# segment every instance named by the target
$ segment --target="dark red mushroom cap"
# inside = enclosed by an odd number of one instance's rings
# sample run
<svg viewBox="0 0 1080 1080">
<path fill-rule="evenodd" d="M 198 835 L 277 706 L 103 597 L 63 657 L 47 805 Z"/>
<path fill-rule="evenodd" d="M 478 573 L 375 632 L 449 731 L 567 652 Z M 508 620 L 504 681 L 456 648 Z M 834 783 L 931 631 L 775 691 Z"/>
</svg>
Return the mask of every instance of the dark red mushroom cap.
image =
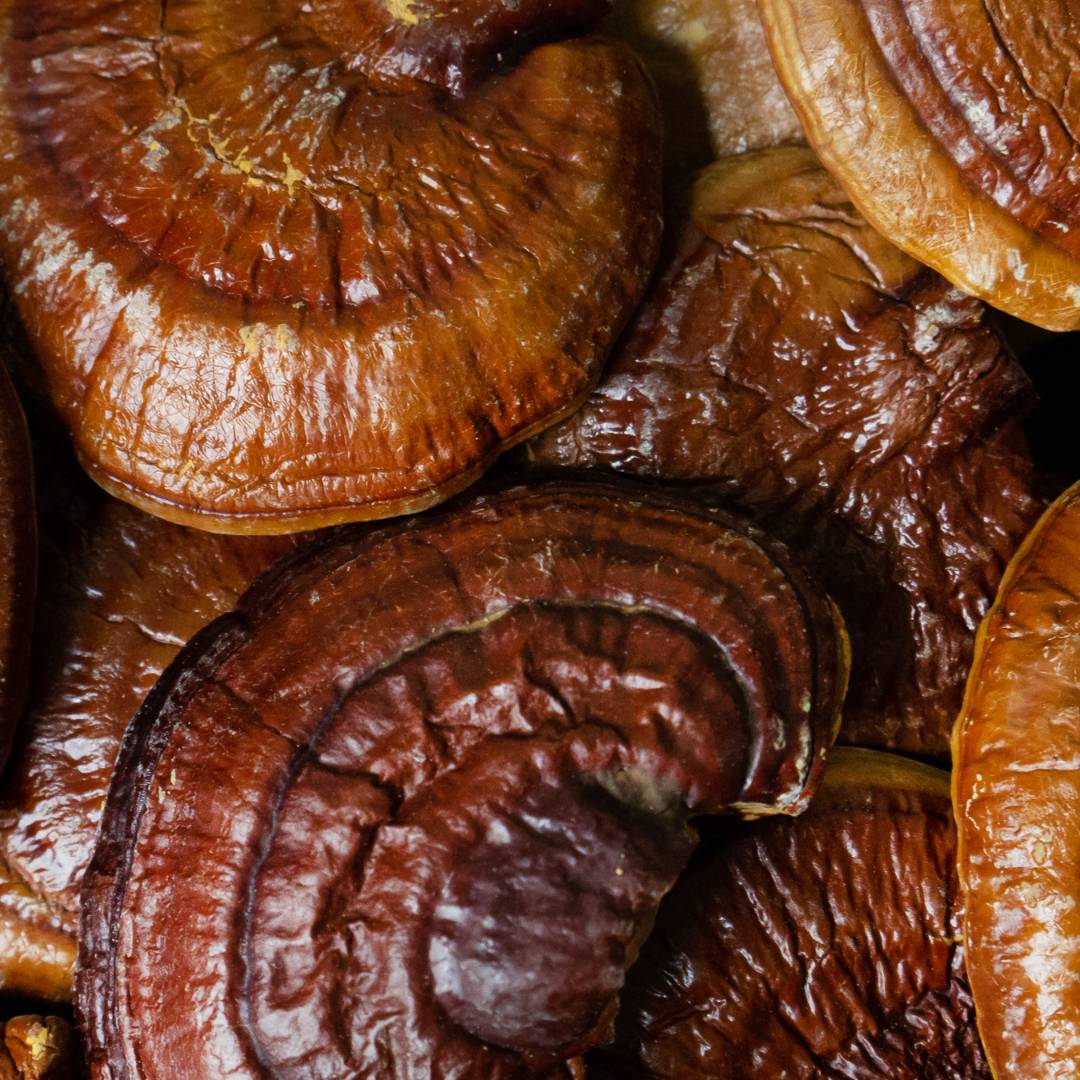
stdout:
<svg viewBox="0 0 1080 1080">
<path fill-rule="evenodd" d="M 408 1075 L 503 1077 L 543 1073 L 608 1037 L 622 977 L 694 843 L 688 817 L 730 809 L 753 815 L 801 810 L 817 782 L 835 723 L 846 659 L 831 606 L 765 537 L 741 521 L 641 492 L 598 485 L 549 485 L 475 498 L 448 513 L 373 532 L 341 531 L 285 561 L 177 657 L 127 732 L 84 892 L 76 997 L 97 1077 Z"/>
<path fill-rule="evenodd" d="M 854 663 L 841 737 L 856 744 L 944 757 L 961 697 L 979 620 L 990 604 L 1006 562 L 1040 511 L 1021 422 L 1030 400 L 1029 381 L 989 322 L 987 309 L 908 257 L 868 226 L 809 149 L 783 148 L 718 161 L 700 176 L 682 248 L 637 318 L 595 392 L 579 412 L 529 445 L 537 465 L 600 468 L 698 485 L 706 495 L 732 501 L 790 544 L 834 597 L 852 634 Z"/>
<path fill-rule="evenodd" d="M 500 0 L 438 4 L 419 0 L 210 3 L 3 0 L 0 11 L 0 254 L 52 393 L 86 468 L 113 494 L 172 520 L 223 531 L 272 532 L 414 511 L 466 486 L 499 451 L 568 413 L 596 379 L 610 343 L 641 296 L 659 236 L 659 127 L 653 91 L 636 58 L 626 47 L 592 37 L 543 44 L 597 15 L 596 0 Z"/>
<path fill-rule="evenodd" d="M 37 542 L 34 509 L 32 462 L 25 420 L 5 367 L 0 358 L 0 768 L 6 761 L 25 695 L 30 636 L 36 581 Z"/>
</svg>

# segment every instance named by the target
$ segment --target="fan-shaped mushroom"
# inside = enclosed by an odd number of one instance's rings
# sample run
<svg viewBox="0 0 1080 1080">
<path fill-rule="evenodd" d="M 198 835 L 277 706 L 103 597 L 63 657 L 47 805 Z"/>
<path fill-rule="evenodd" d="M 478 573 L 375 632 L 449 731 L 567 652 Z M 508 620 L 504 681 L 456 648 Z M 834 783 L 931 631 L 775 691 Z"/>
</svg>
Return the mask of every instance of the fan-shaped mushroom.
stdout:
<svg viewBox="0 0 1080 1080">
<path fill-rule="evenodd" d="M 52 1016 L 26 1015 L 8 1019 L 3 1030 L 3 1042 L 0 1046 L 0 1080 L 72 1080 L 77 1074 L 77 1041 L 69 1024 L 61 1018 Z"/>
<path fill-rule="evenodd" d="M 229 538 L 181 528 L 99 495 L 88 483 L 69 483 L 62 464 L 46 456 L 42 489 L 43 579 L 28 709 L 0 793 L 0 984 L 10 991 L 45 1000 L 70 999 L 81 878 L 92 853 L 99 818 L 124 729 L 157 677 L 188 638 L 231 606 L 258 572 L 294 544 L 290 538 Z"/>
<path fill-rule="evenodd" d="M 390 1074 L 504 1077 L 548 1070 L 606 1037 L 623 973 L 693 845 L 687 816 L 731 808 L 753 815 L 802 809 L 812 793 L 835 722 L 844 662 L 830 605 L 762 534 L 735 519 L 637 491 L 597 485 L 544 485 L 473 499 L 451 512 L 368 533 L 341 531 L 289 559 L 184 651 L 162 678 L 126 735 L 84 894 L 76 997 L 97 1076 L 126 1077 Z"/>
<path fill-rule="evenodd" d="M 589 38 L 523 47 L 573 28 L 604 9 L 596 0 L 453 0 L 291 0 L 242 4 L 0 0 L 0 253 L 55 402 L 91 475 L 115 495 L 175 521 L 223 531 L 274 532 L 417 510 L 467 485 L 496 453 L 570 411 L 595 381 L 608 347 L 641 296 L 659 235 L 659 136 L 655 98 L 636 58 L 623 45 Z"/>
<path fill-rule="evenodd" d="M 30 626 L 36 579 L 36 533 L 34 515 L 31 459 L 25 420 L 4 366 L 0 361 L 0 769 L 7 759 L 13 731 L 22 707 L 26 686 Z"/>
<path fill-rule="evenodd" d="M 1020 318 L 1057 331 L 1080 327 L 1080 65 L 1077 55 L 1080 20 L 1075 0 L 918 0 L 758 0 L 776 66 L 811 143 L 867 219 L 894 242 L 968 292 Z"/>
<path fill-rule="evenodd" d="M 871 751 L 840 749 L 831 754 L 824 781 L 807 812 L 799 818 L 740 824 L 711 821 L 690 865 L 659 909 L 656 925 L 625 985 L 614 1044 L 590 1056 L 588 1076 L 725 1080 L 817 1080 L 822 1077 L 892 1080 L 989 1080 L 958 940 L 960 916 L 948 774 L 908 760 Z"/>
<path fill-rule="evenodd" d="M 807 149 L 786 148 L 729 159 L 706 170 L 695 191 L 693 222 L 674 265 L 653 293 L 596 392 L 578 414 L 529 445 L 532 458 L 541 465 L 600 467 L 701 485 L 748 510 L 804 558 L 841 607 L 852 635 L 854 664 L 842 735 L 854 743 L 935 755 L 946 754 L 979 619 L 989 604 L 1006 561 L 1038 513 L 1021 425 L 1029 385 L 986 321 L 986 309 L 904 255 L 867 226 Z"/>
<path fill-rule="evenodd" d="M 964 705 L 954 733 L 954 800 L 959 832 L 959 877 L 966 894 L 965 936 L 970 978 L 987 1055 L 999 1080 L 1048 1080 L 1074 1075 L 1080 1053 L 1080 611 L 1080 488 L 1078 484 L 1056 500 L 1010 564 L 993 608 L 981 629 Z"/>
</svg>

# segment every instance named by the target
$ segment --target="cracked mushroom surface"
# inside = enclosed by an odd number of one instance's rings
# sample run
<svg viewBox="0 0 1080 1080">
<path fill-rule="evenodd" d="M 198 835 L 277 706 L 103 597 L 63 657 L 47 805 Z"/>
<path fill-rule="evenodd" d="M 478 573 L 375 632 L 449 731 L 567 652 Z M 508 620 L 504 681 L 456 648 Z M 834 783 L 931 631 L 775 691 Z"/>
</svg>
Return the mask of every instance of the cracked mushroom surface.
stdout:
<svg viewBox="0 0 1080 1080">
<path fill-rule="evenodd" d="M 4 365 L 0 362 L 0 769 L 6 760 L 25 695 L 36 572 L 36 528 L 34 510 L 32 461 L 25 419 Z"/>
<path fill-rule="evenodd" d="M 454 0 L 272 2 L 0 0 L 0 257 L 50 390 L 85 467 L 112 494 L 171 520 L 219 531 L 276 532 L 415 511 L 467 486 L 499 451 L 567 414 L 595 382 L 608 349 L 643 292 L 659 239 L 659 124 L 655 96 L 640 63 L 626 46 L 590 36 L 553 41 L 602 15 L 599 0 Z"/>
<path fill-rule="evenodd" d="M 26 997 L 52 1001 L 71 1000 L 80 882 L 93 850 L 97 828 L 123 732 L 157 677 L 191 636 L 231 606 L 255 576 L 275 558 L 295 546 L 290 537 L 253 538 L 220 536 L 173 525 L 103 495 L 65 463 L 42 451 L 40 497 L 42 520 L 42 585 L 27 707 L 0 792 L 0 986 Z"/>
<path fill-rule="evenodd" d="M 776 67 L 811 143 L 869 221 L 894 242 L 968 292 L 1017 317 L 1053 330 L 1080 329 L 1080 64 L 1076 44 L 1080 37 L 1080 7 L 1072 0 L 758 0 Z"/>
<path fill-rule="evenodd" d="M 692 219 L 676 258 L 645 304 L 596 391 L 577 414 L 528 445 L 535 465 L 603 469 L 691 484 L 705 497 L 727 500 L 748 511 L 805 561 L 842 609 L 853 642 L 853 670 L 841 737 L 859 745 L 946 756 L 979 621 L 991 603 L 1004 566 L 1039 513 L 1022 425 L 1030 391 L 1026 377 L 988 322 L 986 308 L 896 249 L 866 224 L 808 149 L 782 148 L 720 161 L 703 173 L 695 189 Z"/>
<path fill-rule="evenodd" d="M 959 832 L 959 876 L 966 895 L 965 937 L 970 978 L 987 1055 L 999 1080 L 1056 1080 L 1074 1075 L 1080 1049 L 1080 815 L 1080 486 L 1074 485 L 1051 506 L 1011 563 L 994 606 L 982 625 L 963 709 L 954 732 L 954 803 Z"/>
<path fill-rule="evenodd" d="M 749 823 L 703 822 L 703 840 L 685 873 L 661 905 L 655 927 L 624 987 L 614 1043 L 590 1055 L 587 1075 L 602 1080 L 670 1078 L 712 1080 L 806 1080 L 992 1080 L 980 1046 L 959 937 L 962 916 L 955 864 L 956 843 L 947 773 L 888 753 L 842 748 L 831 753 L 823 783 L 804 816 Z"/>
<path fill-rule="evenodd" d="M 408 1075 L 492 1078 L 545 1074 L 608 1038 L 622 978 L 695 842 L 688 818 L 727 809 L 758 815 L 802 810 L 816 786 L 835 725 L 846 665 L 842 633 L 831 605 L 765 536 L 742 520 L 632 488 L 554 483 L 463 500 L 450 511 L 367 532 L 339 531 L 288 558 L 177 657 L 127 732 L 84 892 L 76 995 L 95 1077 Z"/>
</svg>

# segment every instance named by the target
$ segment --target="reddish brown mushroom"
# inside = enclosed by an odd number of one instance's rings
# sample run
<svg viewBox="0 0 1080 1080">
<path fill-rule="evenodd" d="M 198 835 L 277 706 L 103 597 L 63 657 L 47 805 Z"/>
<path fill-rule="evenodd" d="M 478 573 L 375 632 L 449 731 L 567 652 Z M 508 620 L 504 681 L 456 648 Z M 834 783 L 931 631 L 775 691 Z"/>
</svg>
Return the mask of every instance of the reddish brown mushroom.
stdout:
<svg viewBox="0 0 1080 1080">
<path fill-rule="evenodd" d="M 696 188 L 692 224 L 676 260 L 647 303 L 594 395 L 579 413 L 529 446 L 537 464 L 611 469 L 701 485 L 706 494 L 732 500 L 790 543 L 840 605 L 852 636 L 853 668 L 842 737 L 859 744 L 945 756 L 979 620 L 989 605 L 1006 561 L 1038 513 L 1021 423 L 1030 392 L 1026 378 L 987 321 L 985 308 L 903 254 L 868 227 L 807 149 L 788 148 L 730 159 L 707 169 Z"/>
<path fill-rule="evenodd" d="M 763 535 L 739 520 L 636 490 L 597 485 L 544 485 L 472 499 L 449 512 L 374 532 L 340 531 L 285 562 L 177 657 L 127 732 L 84 892 L 76 995 L 96 1077 L 359 1075 L 498 1077 L 545 1072 L 608 1037 L 619 987 L 656 910 L 694 846 L 687 817 L 731 808 L 753 815 L 800 810 L 813 792 L 835 724 L 845 660 L 831 606 Z"/>
<path fill-rule="evenodd" d="M 30 631 L 36 580 L 36 533 L 33 499 L 32 465 L 25 420 L 4 366 L 0 360 L 0 769 L 7 759 L 13 732 L 21 710 L 25 693 Z"/>
<path fill-rule="evenodd" d="M 414 511 L 466 486 L 498 452 L 568 413 L 594 383 L 611 342 L 641 296 L 659 236 L 659 129 L 654 95 L 639 63 L 627 47 L 592 37 L 528 46 L 573 30 L 605 10 L 600 0 L 385 0 L 255 0 L 247 4 L 0 0 L 0 254 L 53 397 L 87 469 L 112 494 L 174 521 L 223 531 L 274 532 Z"/>
<path fill-rule="evenodd" d="M 101 495 L 88 482 L 76 483 L 53 456 L 44 456 L 42 492 L 43 580 L 27 713 L 0 791 L 0 987 L 29 997 L 58 1001 L 70 999 L 81 878 L 89 860 L 122 733 L 150 687 L 188 638 L 231 606 L 256 574 L 294 544 L 290 538 L 236 538 L 217 536 L 172 525 Z"/>
<path fill-rule="evenodd" d="M 1074 0 L 758 0 L 777 67 L 812 145 L 869 221 L 895 243 L 969 293 L 1027 321 L 1056 330 L 1080 328 L 1080 15 Z"/>
<path fill-rule="evenodd" d="M 961 914 L 955 863 L 956 843 L 947 773 L 896 756 L 843 748 L 831 755 L 823 784 L 806 814 L 798 818 L 743 824 L 711 821 L 688 869 L 660 907 L 655 927 L 625 985 L 614 1044 L 590 1056 L 587 1075 L 598 1079 L 816 1080 L 828 1076 L 852 1080 L 991 1080 L 979 1041 L 959 940 Z"/>
<path fill-rule="evenodd" d="M 56 1016 L 24 1015 L 7 1020 L 3 1030 L 3 1044 L 0 1048 L 0 1080 L 74 1080 L 79 1074 L 76 1036 L 67 1021 Z"/>
</svg>

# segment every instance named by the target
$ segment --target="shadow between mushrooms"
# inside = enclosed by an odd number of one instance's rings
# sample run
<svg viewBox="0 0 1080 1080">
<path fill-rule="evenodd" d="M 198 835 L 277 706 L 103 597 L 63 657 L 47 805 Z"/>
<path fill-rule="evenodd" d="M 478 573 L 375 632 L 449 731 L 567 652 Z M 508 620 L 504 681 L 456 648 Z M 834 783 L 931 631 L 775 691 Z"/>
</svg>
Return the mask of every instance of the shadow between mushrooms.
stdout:
<svg viewBox="0 0 1080 1080">
<path fill-rule="evenodd" d="M 0 256 L 51 392 L 86 468 L 112 494 L 171 520 L 224 532 L 278 532 L 415 511 L 465 487 L 498 452 L 568 413 L 595 382 L 611 342 L 641 297 L 659 237 L 659 127 L 654 92 L 628 48 L 596 37 L 550 42 L 593 21 L 605 8 L 598 0 L 454 0 L 332 0 L 164 5 L 148 0 L 0 0 Z"/>
<path fill-rule="evenodd" d="M 96 1077 L 404 1075 L 492 1078 L 543 1074 L 608 1038 L 623 975 L 695 843 L 688 818 L 727 809 L 754 815 L 801 811 L 819 781 L 842 693 L 846 652 L 831 606 L 771 541 L 740 520 L 637 490 L 598 485 L 544 485 L 474 498 L 443 514 L 368 533 L 340 531 L 287 559 L 178 656 L 127 731 L 84 894 L 76 998 Z"/>
</svg>

